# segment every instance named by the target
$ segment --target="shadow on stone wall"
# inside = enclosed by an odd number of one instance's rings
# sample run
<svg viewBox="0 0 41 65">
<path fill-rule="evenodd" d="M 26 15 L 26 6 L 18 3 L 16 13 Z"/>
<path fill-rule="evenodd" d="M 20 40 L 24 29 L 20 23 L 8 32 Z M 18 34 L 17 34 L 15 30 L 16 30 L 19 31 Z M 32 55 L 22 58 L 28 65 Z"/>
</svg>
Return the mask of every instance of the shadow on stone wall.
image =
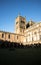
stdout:
<svg viewBox="0 0 41 65">
<path fill-rule="evenodd" d="M 0 48 L 35 48 L 39 47 L 37 48 L 41 47 L 41 43 L 40 43 L 34 44 L 36 43 L 29 45 L 23 45 L 22 42 L 20 46 L 20 43 L 13 42 L 0 40 Z"/>
</svg>

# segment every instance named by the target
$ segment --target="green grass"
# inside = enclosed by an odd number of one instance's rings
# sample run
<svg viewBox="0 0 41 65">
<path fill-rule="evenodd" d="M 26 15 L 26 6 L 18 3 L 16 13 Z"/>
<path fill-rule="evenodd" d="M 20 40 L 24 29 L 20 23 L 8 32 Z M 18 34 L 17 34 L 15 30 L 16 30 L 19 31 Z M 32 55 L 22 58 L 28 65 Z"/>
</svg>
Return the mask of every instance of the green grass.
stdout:
<svg viewBox="0 0 41 65">
<path fill-rule="evenodd" d="M 15 48 L 14 50 L 10 50 L 8 47 L 8 49 L 4 48 L 3 50 L 1 47 L 0 52 L 0 65 L 35 65 L 37 62 L 37 64 L 41 62 L 41 48 L 26 48 L 24 49 L 25 48 L 20 49 L 16 48 L 18 49 Z"/>
</svg>

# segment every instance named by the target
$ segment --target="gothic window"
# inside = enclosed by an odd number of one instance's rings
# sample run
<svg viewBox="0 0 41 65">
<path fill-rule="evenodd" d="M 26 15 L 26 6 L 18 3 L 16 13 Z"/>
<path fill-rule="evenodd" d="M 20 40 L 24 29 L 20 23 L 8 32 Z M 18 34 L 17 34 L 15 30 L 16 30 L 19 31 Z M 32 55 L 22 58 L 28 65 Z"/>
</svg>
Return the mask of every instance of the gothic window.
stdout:
<svg viewBox="0 0 41 65">
<path fill-rule="evenodd" d="M 2 34 L 2 38 L 4 38 L 4 34 Z"/>
</svg>

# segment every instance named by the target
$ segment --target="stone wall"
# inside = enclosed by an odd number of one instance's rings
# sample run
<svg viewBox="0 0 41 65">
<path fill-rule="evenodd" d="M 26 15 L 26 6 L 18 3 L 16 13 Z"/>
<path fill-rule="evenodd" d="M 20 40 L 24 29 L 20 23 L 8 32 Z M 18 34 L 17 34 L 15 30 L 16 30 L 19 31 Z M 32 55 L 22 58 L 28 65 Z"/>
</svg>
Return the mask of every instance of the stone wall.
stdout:
<svg viewBox="0 0 41 65">
<path fill-rule="evenodd" d="M 21 44 L 22 42 L 23 44 L 24 35 L 16 34 L 17 33 L 12 33 L 0 31 L 0 40 L 2 40 L 7 41 L 5 40 L 12 42 L 16 42 Z"/>
<path fill-rule="evenodd" d="M 26 44 L 32 44 L 37 43 L 41 43 L 41 38 L 40 40 L 41 36 L 41 23 L 37 23 L 39 24 L 35 24 L 27 29 L 25 31 L 26 41 L 25 39 Z"/>
</svg>

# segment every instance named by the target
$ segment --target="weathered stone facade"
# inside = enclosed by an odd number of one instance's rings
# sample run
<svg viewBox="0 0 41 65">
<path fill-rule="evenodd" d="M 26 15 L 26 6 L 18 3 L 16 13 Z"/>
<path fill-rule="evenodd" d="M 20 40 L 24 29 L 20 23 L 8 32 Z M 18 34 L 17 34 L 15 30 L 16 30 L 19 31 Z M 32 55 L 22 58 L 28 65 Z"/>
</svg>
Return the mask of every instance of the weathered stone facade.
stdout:
<svg viewBox="0 0 41 65">
<path fill-rule="evenodd" d="M 16 33 L 12 33 L 8 32 L 0 31 L 0 40 L 8 41 L 12 42 L 16 42 L 21 44 L 22 43 L 24 45 L 30 44 L 41 43 L 41 22 L 39 23 L 35 23 L 31 20 L 28 22 L 27 23 L 25 17 L 19 16 L 18 16 L 15 21 L 16 21 Z"/>
<path fill-rule="evenodd" d="M 41 43 L 41 22 L 36 24 L 35 24 L 31 26 L 25 30 L 25 34 L 26 38 L 25 37 L 26 41 L 25 39 L 26 44 L 30 44 Z"/>
<path fill-rule="evenodd" d="M 23 41 L 24 35 L 13 33 L 6 32 L 0 31 L 0 40 L 8 41 L 13 42 L 22 43 Z"/>
</svg>

